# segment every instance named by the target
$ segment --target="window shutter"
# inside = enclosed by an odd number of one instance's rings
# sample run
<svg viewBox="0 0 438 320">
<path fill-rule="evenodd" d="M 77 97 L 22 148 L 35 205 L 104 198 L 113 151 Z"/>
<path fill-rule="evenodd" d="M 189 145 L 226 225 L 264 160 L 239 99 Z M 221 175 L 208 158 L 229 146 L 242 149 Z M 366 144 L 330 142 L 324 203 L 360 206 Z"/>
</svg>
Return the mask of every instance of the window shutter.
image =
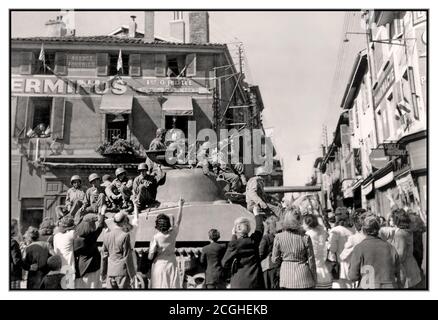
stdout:
<svg viewBox="0 0 438 320">
<path fill-rule="evenodd" d="M 351 135 L 349 126 L 344 124 L 340 126 L 341 138 L 341 143 L 342 145 L 346 145 L 350 144 L 350 141 Z"/>
<path fill-rule="evenodd" d="M 67 57 L 66 53 L 62 52 L 57 52 L 55 56 L 55 71 L 54 69 L 55 74 L 62 75 L 66 75 L 67 73 Z"/>
<path fill-rule="evenodd" d="M 383 48 L 381 43 L 375 42 L 374 45 L 374 52 L 373 50 L 374 58 L 374 63 L 376 74 L 379 71 L 382 65 L 383 61 Z"/>
<path fill-rule="evenodd" d="M 209 89 L 214 89 L 216 88 L 216 84 L 215 73 L 214 71 L 209 71 L 209 85 L 208 83 Z"/>
<path fill-rule="evenodd" d="M 130 76 L 141 76 L 141 58 L 140 54 L 130 54 L 129 59 L 129 72 Z"/>
<path fill-rule="evenodd" d="M 162 77 L 166 76 L 166 55 L 164 54 L 155 54 L 155 76 L 159 76 Z"/>
<path fill-rule="evenodd" d="M 100 76 L 106 76 L 108 75 L 109 67 L 108 68 L 109 62 L 109 57 L 108 53 L 97 53 L 97 59 L 96 57 L 97 67 L 97 75 Z"/>
<path fill-rule="evenodd" d="M 51 129 L 53 138 L 63 139 L 64 131 L 65 108 L 65 98 L 61 97 L 54 97 L 53 99 L 52 106 Z"/>
<path fill-rule="evenodd" d="M 414 111 L 414 115 L 415 119 L 419 120 L 419 111 L 417 97 L 415 84 L 414 77 L 414 71 L 412 67 L 408 67 L 408 77 L 410 89 L 410 94 L 412 106 Z"/>
<path fill-rule="evenodd" d="M 26 135 L 28 129 L 27 124 L 28 123 L 27 119 L 29 116 L 29 97 L 19 96 L 17 99 L 16 107 L 15 120 L 14 137 L 19 138 L 24 138 Z"/>
<path fill-rule="evenodd" d="M 186 57 L 186 75 L 187 77 L 196 76 L 196 54 L 188 54 Z"/>
<path fill-rule="evenodd" d="M 22 52 L 21 55 L 21 61 L 20 74 L 32 74 L 33 65 L 34 61 L 34 56 L 33 52 Z"/>
</svg>

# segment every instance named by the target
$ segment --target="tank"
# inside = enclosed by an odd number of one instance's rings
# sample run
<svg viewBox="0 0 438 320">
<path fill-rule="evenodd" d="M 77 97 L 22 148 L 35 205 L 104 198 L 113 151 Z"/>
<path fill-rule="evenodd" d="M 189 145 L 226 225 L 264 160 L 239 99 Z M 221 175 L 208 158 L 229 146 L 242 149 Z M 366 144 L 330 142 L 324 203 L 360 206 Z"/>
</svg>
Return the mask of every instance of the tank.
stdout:
<svg viewBox="0 0 438 320">
<path fill-rule="evenodd" d="M 208 231 L 213 228 L 219 230 L 221 237 L 219 242 L 228 242 L 231 238 L 235 218 L 244 217 L 250 219 L 253 231 L 255 227 L 255 217 L 241 205 L 227 200 L 223 191 L 226 182 L 219 181 L 213 176 L 205 175 L 200 168 L 170 168 L 166 167 L 162 169 L 167 175 L 165 184 L 158 188 L 157 199 L 160 203 L 159 207 L 145 210 L 139 213 L 139 224 L 136 236 L 136 247 L 138 267 L 139 288 L 144 287 L 150 267 L 150 263 L 147 258 L 149 244 L 155 233 L 155 219 L 158 214 L 164 213 L 171 218 L 172 224 L 176 217 L 178 208 L 177 203 L 181 196 L 185 201 L 182 219 L 176 245 L 176 254 L 183 287 L 188 288 L 202 287 L 204 280 L 204 268 L 199 261 L 202 247 L 209 243 Z M 109 230 L 114 225 L 112 219 L 106 219 Z"/>
</svg>

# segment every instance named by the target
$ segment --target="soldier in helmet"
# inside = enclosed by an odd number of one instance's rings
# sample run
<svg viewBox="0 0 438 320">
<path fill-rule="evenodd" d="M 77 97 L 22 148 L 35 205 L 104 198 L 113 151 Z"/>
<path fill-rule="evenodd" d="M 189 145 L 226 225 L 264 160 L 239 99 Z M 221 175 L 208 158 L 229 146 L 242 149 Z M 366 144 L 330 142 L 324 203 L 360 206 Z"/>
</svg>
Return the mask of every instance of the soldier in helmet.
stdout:
<svg viewBox="0 0 438 320">
<path fill-rule="evenodd" d="M 133 186 L 133 197 L 134 209 L 137 212 L 142 210 L 148 207 L 154 207 L 159 204 L 156 199 L 157 190 L 159 186 L 164 184 L 166 179 L 166 174 L 162 172 L 161 168 L 159 165 L 156 172 L 150 174 L 149 169 L 146 163 L 140 163 L 137 170 L 141 173 L 134 179 Z"/>
<path fill-rule="evenodd" d="M 100 213 L 104 215 L 106 210 L 105 195 L 105 191 L 101 184 L 101 180 L 99 175 L 95 173 L 89 174 L 88 180 L 92 187 L 88 188 L 85 194 L 85 200 L 81 210 L 77 213 L 75 218 L 75 222 L 77 225 L 80 221 L 83 215 L 90 214 L 98 214 Z"/>
<path fill-rule="evenodd" d="M 267 199 L 266 193 L 264 191 L 264 181 L 263 176 L 267 176 L 269 174 L 264 167 L 257 167 L 255 171 L 255 176 L 249 179 L 246 188 L 246 195 L 247 209 L 256 215 L 263 211 L 268 210 Z"/>
<path fill-rule="evenodd" d="M 78 211 L 82 208 L 85 197 L 85 193 L 81 187 L 81 178 L 77 175 L 73 175 L 70 180 L 72 187 L 67 190 L 65 205 L 58 206 L 55 208 L 56 214 L 58 219 L 60 219 L 68 214 L 74 217 L 77 211 Z"/>
<path fill-rule="evenodd" d="M 228 191 L 231 192 L 243 193 L 247 183 L 246 178 L 244 174 L 244 168 L 243 164 L 239 162 L 233 166 L 222 167 L 220 174 L 218 175 L 218 179 L 222 179 L 227 182 Z"/>
<path fill-rule="evenodd" d="M 126 170 L 121 167 L 116 169 L 115 174 L 116 178 L 106 187 L 105 192 L 110 201 L 119 209 L 123 209 L 129 212 L 133 212 L 133 205 L 131 201 L 132 191 L 132 185 L 133 183 L 131 179 L 128 179 Z"/>
</svg>

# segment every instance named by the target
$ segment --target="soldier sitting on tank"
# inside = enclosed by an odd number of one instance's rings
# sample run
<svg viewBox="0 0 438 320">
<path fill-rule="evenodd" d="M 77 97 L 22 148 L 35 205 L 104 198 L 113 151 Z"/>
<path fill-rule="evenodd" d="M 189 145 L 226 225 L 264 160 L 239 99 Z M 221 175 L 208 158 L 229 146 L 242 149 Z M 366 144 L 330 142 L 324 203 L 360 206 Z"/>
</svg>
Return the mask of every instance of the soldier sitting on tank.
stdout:
<svg viewBox="0 0 438 320">
<path fill-rule="evenodd" d="M 60 205 L 55 208 L 56 214 L 58 219 L 60 219 L 68 214 L 74 217 L 77 211 L 81 209 L 85 198 L 85 193 L 81 187 L 81 178 L 77 175 L 73 175 L 70 180 L 72 187 L 67 190 L 65 205 Z"/>
<path fill-rule="evenodd" d="M 221 165 L 221 171 L 218 176 L 218 179 L 221 179 L 227 182 L 227 189 L 226 191 L 230 192 L 243 193 L 245 189 L 247 183 L 246 178 L 244 174 L 244 165 L 239 162 L 232 166 L 226 166 L 224 170 Z"/>
<path fill-rule="evenodd" d="M 106 187 L 105 192 L 110 201 L 111 201 L 118 210 L 124 210 L 128 212 L 132 212 L 134 208 L 131 200 L 132 192 L 132 187 L 133 181 L 127 177 L 127 173 L 125 169 L 120 167 L 116 169 L 115 174 L 116 177 L 113 182 Z"/>
<path fill-rule="evenodd" d="M 75 220 L 75 224 L 77 224 L 81 221 L 82 217 L 88 214 L 96 214 L 97 219 L 97 214 L 102 213 L 100 214 L 105 215 L 106 209 L 106 202 L 105 189 L 101 185 L 101 180 L 99 174 L 93 173 L 88 177 L 91 187 L 86 190 L 85 197 L 83 205 L 80 210 L 76 213 Z"/>
<path fill-rule="evenodd" d="M 269 174 L 264 167 L 257 167 L 255 170 L 255 176 L 249 179 L 246 188 L 246 194 L 247 210 L 257 215 L 261 213 L 260 211 L 265 213 L 269 212 L 269 208 L 267 204 L 267 196 L 264 190 L 265 183 L 263 177 Z"/>
<path fill-rule="evenodd" d="M 137 170 L 141 173 L 133 180 L 133 192 L 132 199 L 134 206 L 134 210 L 137 212 L 143 210 L 147 208 L 156 207 L 160 204 L 156 200 L 157 190 L 159 186 L 164 184 L 166 179 L 166 174 L 162 172 L 160 165 L 157 168 L 157 172 L 149 173 L 149 167 L 144 163 L 140 163 Z"/>
<path fill-rule="evenodd" d="M 164 150 L 166 149 L 165 140 L 165 134 L 166 130 L 163 128 L 158 128 L 156 132 L 156 136 L 151 142 L 149 148 L 149 150 L 153 151 L 160 150 Z"/>
</svg>

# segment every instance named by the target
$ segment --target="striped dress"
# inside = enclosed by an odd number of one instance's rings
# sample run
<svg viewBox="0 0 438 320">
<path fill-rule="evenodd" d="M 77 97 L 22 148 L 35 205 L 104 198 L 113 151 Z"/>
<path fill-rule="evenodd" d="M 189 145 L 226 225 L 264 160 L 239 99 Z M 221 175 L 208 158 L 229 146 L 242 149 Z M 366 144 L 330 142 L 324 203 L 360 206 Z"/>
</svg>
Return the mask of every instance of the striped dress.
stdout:
<svg viewBox="0 0 438 320">
<path fill-rule="evenodd" d="M 301 233 L 288 231 L 283 231 L 275 236 L 272 255 L 272 261 L 277 263 L 281 262 L 280 273 L 280 288 L 291 288 L 302 289 L 315 287 L 317 277 L 316 272 L 316 267 L 314 255 L 311 238 L 307 235 Z"/>
</svg>

